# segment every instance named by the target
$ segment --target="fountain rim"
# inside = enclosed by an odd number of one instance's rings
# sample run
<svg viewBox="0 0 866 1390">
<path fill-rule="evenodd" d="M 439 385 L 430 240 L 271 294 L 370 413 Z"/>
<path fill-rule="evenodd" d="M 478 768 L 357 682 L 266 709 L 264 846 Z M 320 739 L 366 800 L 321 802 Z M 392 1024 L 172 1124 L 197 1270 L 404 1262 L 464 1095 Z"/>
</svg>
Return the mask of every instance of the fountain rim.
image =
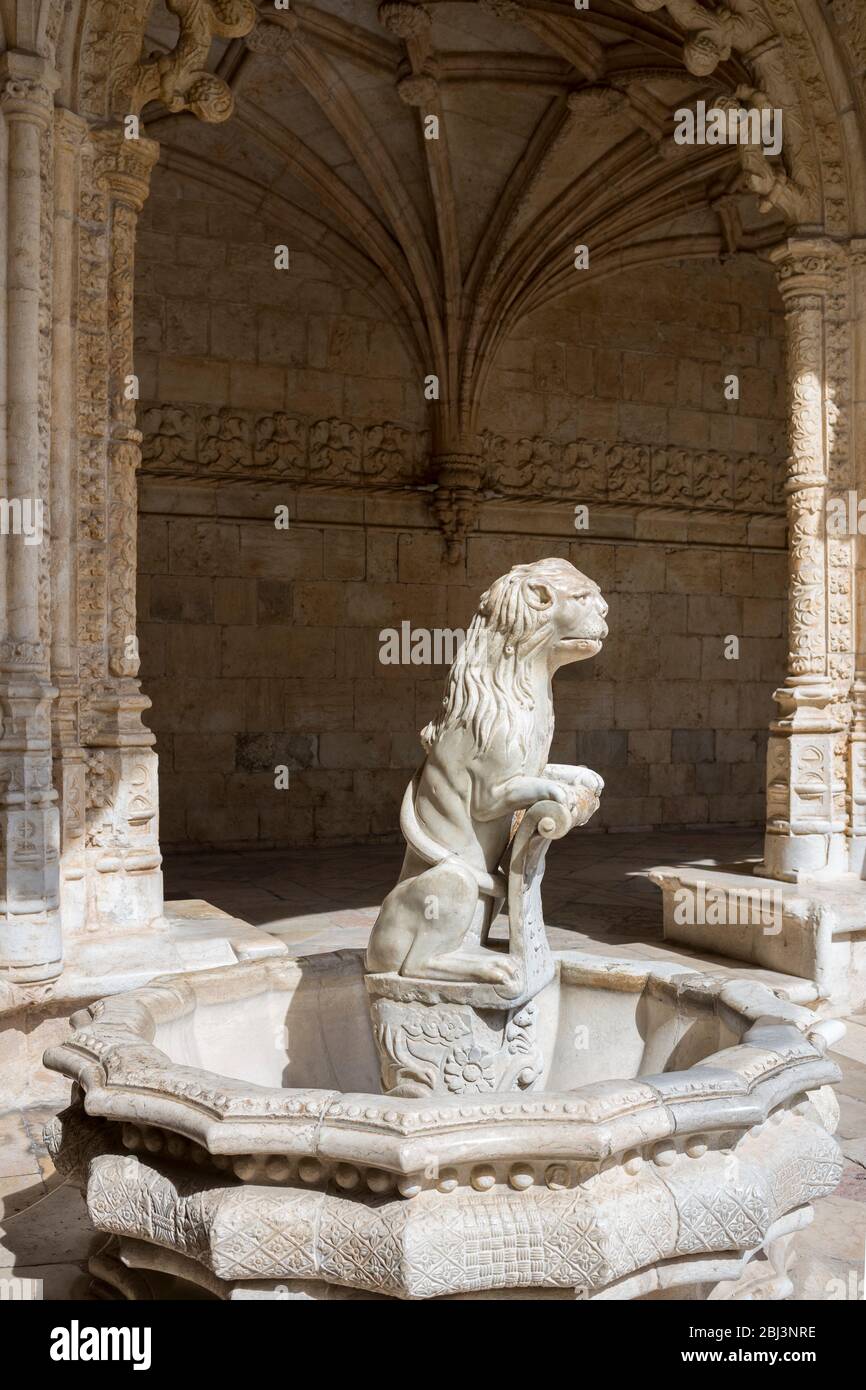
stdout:
<svg viewBox="0 0 866 1390">
<path fill-rule="evenodd" d="M 357 970 L 361 952 L 345 950 L 306 957 L 268 957 L 184 975 L 157 977 L 146 986 L 98 1001 L 72 1016 L 73 1036 L 45 1053 L 44 1064 L 80 1086 L 87 1115 L 178 1133 L 214 1155 L 281 1154 L 369 1164 L 401 1174 L 415 1173 L 433 1158 L 440 1163 L 459 1161 L 470 1151 L 491 1159 L 569 1157 L 598 1163 L 638 1146 L 704 1132 L 747 1131 L 766 1122 L 779 1105 L 841 1079 L 839 1069 L 824 1053 L 845 1031 L 753 980 L 729 980 L 665 962 L 589 955 L 576 951 L 556 952 L 557 974 L 562 982 L 684 999 L 743 1028 L 741 1043 L 712 1054 L 685 1070 L 591 1083 L 568 1092 L 480 1093 L 414 1099 L 316 1088 L 270 1088 L 176 1062 L 151 1043 L 158 1024 L 186 1016 L 213 991 L 224 999 L 227 981 L 236 1000 L 290 987 L 304 975 Z"/>
</svg>

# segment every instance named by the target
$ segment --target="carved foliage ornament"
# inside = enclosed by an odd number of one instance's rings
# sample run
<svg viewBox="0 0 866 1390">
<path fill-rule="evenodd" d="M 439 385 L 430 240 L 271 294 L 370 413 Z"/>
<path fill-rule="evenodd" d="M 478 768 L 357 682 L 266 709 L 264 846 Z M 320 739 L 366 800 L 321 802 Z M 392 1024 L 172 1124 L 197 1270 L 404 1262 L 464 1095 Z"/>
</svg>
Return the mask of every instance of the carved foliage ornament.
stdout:
<svg viewBox="0 0 866 1390">
<path fill-rule="evenodd" d="M 411 3 L 407 0 L 384 0 L 379 6 L 377 13 L 379 21 L 384 27 L 403 39 L 423 39 L 428 35 L 432 26 L 432 17 L 422 4 Z"/>
<path fill-rule="evenodd" d="M 257 13 L 252 0 L 166 0 L 167 9 L 179 19 L 180 31 L 177 43 L 171 52 L 142 59 L 120 73 L 114 87 L 112 106 L 116 115 L 139 113 L 148 102 L 159 99 L 172 112 L 189 110 L 202 120 L 213 123 L 226 121 L 234 110 L 234 98 L 227 84 L 219 77 L 207 70 L 206 64 L 213 38 L 237 38 L 246 36 L 255 26 Z"/>
<path fill-rule="evenodd" d="M 783 508 L 784 467 L 781 456 L 737 455 L 713 451 L 578 439 L 565 444 L 544 437 L 508 439 L 485 430 L 480 439 L 480 484 L 477 475 L 479 457 L 453 454 L 437 458 L 440 504 L 448 491 L 461 491 L 471 500 L 481 488 L 500 496 L 526 499 L 608 501 L 741 511 L 750 514 L 779 515 Z M 167 403 L 147 406 L 142 414 L 144 473 L 207 480 L 247 474 L 261 480 L 289 480 L 307 485 L 367 486 L 399 488 L 425 486 L 432 478 L 429 435 L 394 422 L 367 425 L 363 430 L 343 419 L 303 419 L 283 412 L 265 413 L 224 407 L 217 411 L 201 406 Z"/>
<path fill-rule="evenodd" d="M 696 76 L 709 76 L 719 64 L 729 59 L 734 46 L 742 50 L 770 37 L 772 32 L 756 5 L 742 7 L 742 12 L 735 13 L 719 4 L 709 10 L 695 0 L 632 0 L 634 8 L 644 13 L 651 13 L 666 9 L 678 25 L 690 34 L 684 48 L 684 62 L 689 72 Z"/>
<path fill-rule="evenodd" d="M 665 10 L 686 34 L 682 59 L 687 70 L 696 77 L 709 77 L 721 63 L 738 54 L 755 75 L 754 86 L 737 88 L 736 96 L 748 109 L 781 108 L 785 127 L 785 143 L 782 155 L 784 170 L 770 163 L 759 146 L 737 146 L 746 184 L 760 199 L 760 210 L 765 213 L 777 208 L 791 223 L 816 221 L 819 213 L 819 174 L 812 146 L 806 138 L 798 93 L 788 69 L 783 44 L 758 0 L 738 0 L 735 6 L 718 4 L 708 8 L 696 0 L 630 0 L 635 9 L 647 14 Z"/>
</svg>

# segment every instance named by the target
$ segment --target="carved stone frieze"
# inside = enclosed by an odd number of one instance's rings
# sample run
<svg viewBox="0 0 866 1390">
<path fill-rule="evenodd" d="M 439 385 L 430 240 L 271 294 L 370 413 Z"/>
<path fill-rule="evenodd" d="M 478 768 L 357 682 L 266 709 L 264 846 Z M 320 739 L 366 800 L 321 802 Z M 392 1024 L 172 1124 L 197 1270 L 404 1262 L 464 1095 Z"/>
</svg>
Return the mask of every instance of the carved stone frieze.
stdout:
<svg viewBox="0 0 866 1390">
<path fill-rule="evenodd" d="M 844 45 L 850 55 L 855 71 L 861 75 L 866 73 L 866 10 L 859 0 L 829 0 L 829 6 L 837 25 Z"/>
<path fill-rule="evenodd" d="M 318 419 L 290 415 L 286 412 L 265 413 L 229 407 L 213 408 L 176 404 L 147 405 L 141 412 L 143 472 L 149 475 L 167 475 L 204 480 L 235 477 L 276 481 L 286 480 L 312 486 L 327 484 L 407 487 L 427 481 L 429 437 L 391 421 L 364 427 L 333 417 Z"/>
<path fill-rule="evenodd" d="M 81 41 L 81 58 L 78 76 L 78 98 L 81 111 L 103 118 L 114 113 L 114 86 L 119 74 L 127 74 L 133 69 L 139 58 L 144 30 L 153 0 L 90 0 L 83 21 Z"/>
<path fill-rule="evenodd" d="M 411 487 L 427 484 L 434 475 L 428 434 L 390 422 L 362 427 L 334 418 L 316 420 L 279 412 L 265 413 L 228 407 L 215 410 L 204 406 L 168 403 L 147 406 L 141 411 L 143 474 L 202 480 L 244 476 L 269 481 L 289 480 L 305 485 Z M 509 438 L 485 430 L 480 437 L 478 494 L 539 500 L 598 501 L 735 511 L 776 517 L 784 508 L 784 471 L 781 461 L 754 454 L 737 455 L 708 450 L 577 439 L 565 444 L 545 437 Z"/>
</svg>

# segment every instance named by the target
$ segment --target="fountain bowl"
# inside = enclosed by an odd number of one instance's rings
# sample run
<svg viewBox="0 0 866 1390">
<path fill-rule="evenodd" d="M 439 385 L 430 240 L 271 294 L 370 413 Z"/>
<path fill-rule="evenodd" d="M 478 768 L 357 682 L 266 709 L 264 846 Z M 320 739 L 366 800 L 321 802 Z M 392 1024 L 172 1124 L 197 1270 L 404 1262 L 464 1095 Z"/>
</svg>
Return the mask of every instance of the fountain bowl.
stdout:
<svg viewBox="0 0 866 1390">
<path fill-rule="evenodd" d="M 544 1066 L 525 1090 L 497 1091 L 485 1059 L 452 1040 L 443 1093 L 417 1097 L 383 1095 L 361 952 L 342 951 L 296 960 L 272 957 L 150 982 L 148 986 L 98 1002 L 73 1017 L 71 1038 L 46 1052 L 46 1064 L 73 1081 L 72 1105 L 49 1125 L 48 1141 L 58 1168 L 82 1184 L 92 1225 L 113 1238 L 91 1265 L 93 1273 L 125 1297 L 298 1298 L 601 1298 L 788 1297 L 785 1257 L 790 1237 L 811 1219 L 813 1201 L 834 1191 L 842 1172 L 832 1085 L 840 1074 L 825 1050 L 844 1030 L 758 984 L 664 963 L 559 952 L 554 978 L 532 1003 Z M 742 1294 L 735 1284 L 751 1261 L 751 1282 Z"/>
</svg>

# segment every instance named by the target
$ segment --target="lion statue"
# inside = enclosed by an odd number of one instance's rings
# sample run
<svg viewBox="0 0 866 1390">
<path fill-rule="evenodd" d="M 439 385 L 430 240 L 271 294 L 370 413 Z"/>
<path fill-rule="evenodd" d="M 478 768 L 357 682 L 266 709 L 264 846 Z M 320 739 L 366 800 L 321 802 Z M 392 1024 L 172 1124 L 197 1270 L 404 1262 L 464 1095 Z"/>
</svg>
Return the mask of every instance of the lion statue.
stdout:
<svg viewBox="0 0 866 1390">
<path fill-rule="evenodd" d="M 609 631 L 604 620 L 608 609 L 597 585 L 564 559 L 552 558 L 514 567 L 485 591 L 464 643 L 451 669 L 440 715 L 420 733 L 427 757 L 405 791 L 400 824 L 407 845 L 400 878 L 383 903 L 369 942 L 366 959 L 369 973 L 390 972 L 417 979 L 487 982 L 509 987 L 515 978 L 515 964 L 508 956 L 483 947 L 483 942 L 507 892 L 500 866 L 522 812 L 538 802 L 552 801 L 568 808 L 574 825 L 585 823 L 598 807 L 603 780 L 589 768 L 547 764 L 554 726 L 551 677 L 560 666 L 596 655 Z"/>
</svg>

